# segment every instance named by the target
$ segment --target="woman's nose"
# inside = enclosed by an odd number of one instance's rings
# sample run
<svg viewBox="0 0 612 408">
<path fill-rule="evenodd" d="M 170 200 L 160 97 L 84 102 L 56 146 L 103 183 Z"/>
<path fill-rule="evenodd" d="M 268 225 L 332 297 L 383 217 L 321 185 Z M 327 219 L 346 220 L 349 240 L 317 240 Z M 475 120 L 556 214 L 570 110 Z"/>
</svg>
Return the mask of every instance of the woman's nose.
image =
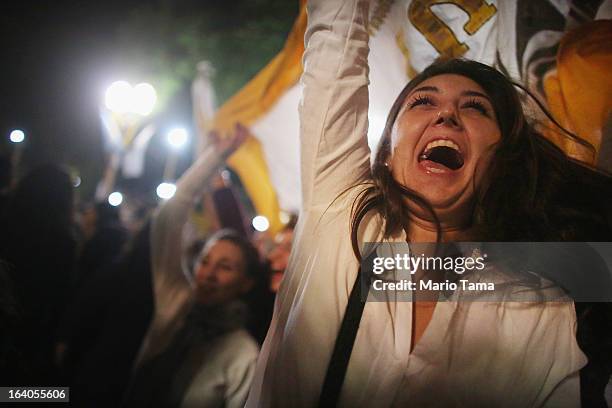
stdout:
<svg viewBox="0 0 612 408">
<path fill-rule="evenodd" d="M 460 128 L 461 124 L 454 110 L 450 109 L 439 110 L 435 123 L 437 125 L 448 125 L 448 126 Z"/>
<path fill-rule="evenodd" d="M 196 272 L 196 281 L 201 282 L 209 281 L 213 281 L 217 279 L 216 273 L 216 269 L 207 265 L 208 266 L 200 266 Z"/>
</svg>

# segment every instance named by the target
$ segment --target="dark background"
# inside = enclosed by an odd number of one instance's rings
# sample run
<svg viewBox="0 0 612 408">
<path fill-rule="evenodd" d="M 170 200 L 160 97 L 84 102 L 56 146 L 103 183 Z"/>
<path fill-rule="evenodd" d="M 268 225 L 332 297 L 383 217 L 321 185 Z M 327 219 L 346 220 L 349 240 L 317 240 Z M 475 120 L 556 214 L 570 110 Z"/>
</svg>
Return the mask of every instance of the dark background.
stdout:
<svg viewBox="0 0 612 408">
<path fill-rule="evenodd" d="M 158 93 L 158 105 L 152 119 L 161 133 L 177 123 L 191 127 L 190 83 L 195 74 L 195 63 L 202 59 L 209 59 L 217 69 L 215 85 L 219 104 L 239 89 L 279 51 L 298 13 L 298 2 L 289 0 L 245 1 L 142 1 L 128 0 L 103 2 L 64 0 L 49 2 L 27 0 L 3 3 L 0 7 L 0 48 L 2 52 L 2 74 L 0 78 L 0 153 L 8 155 L 15 146 L 7 140 L 10 130 L 20 127 L 26 134 L 20 173 L 40 163 L 51 161 L 65 164 L 81 177 L 82 183 L 78 190 L 81 201 L 90 200 L 104 167 L 105 157 L 99 111 L 106 87 L 115 80 L 124 79 L 133 84 L 146 81 L 154 85 Z M 167 154 L 162 135 L 157 133 L 148 149 L 145 173 L 141 179 L 128 181 L 128 187 L 150 194 L 160 180 Z M 179 164 L 179 173 L 190 164 L 192 152 L 185 148 Z"/>
</svg>

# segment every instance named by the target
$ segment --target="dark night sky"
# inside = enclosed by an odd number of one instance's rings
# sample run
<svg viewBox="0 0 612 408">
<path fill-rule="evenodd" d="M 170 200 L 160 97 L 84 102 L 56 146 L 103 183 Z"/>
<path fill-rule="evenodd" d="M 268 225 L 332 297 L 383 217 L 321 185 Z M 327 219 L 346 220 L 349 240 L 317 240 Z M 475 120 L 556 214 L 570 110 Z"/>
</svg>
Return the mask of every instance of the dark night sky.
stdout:
<svg viewBox="0 0 612 408">
<path fill-rule="evenodd" d="M 24 0 L 3 3 L 0 7 L 0 49 L 2 53 L 3 69 L 0 78 L 0 153 L 8 154 L 14 146 L 7 140 L 11 128 L 22 128 L 27 136 L 22 163 L 22 170 L 43 162 L 51 161 L 69 165 L 79 170 L 84 184 L 79 188 L 81 197 L 86 199 L 90 197 L 103 170 L 104 162 L 103 138 L 97 105 L 103 100 L 104 90 L 112 81 L 125 78 L 126 67 L 122 65 L 116 54 L 119 27 L 134 9 L 164 1 L 147 0 L 95 1 L 60 0 L 50 2 Z M 215 8 L 224 10 L 225 17 L 232 19 L 233 11 L 228 11 L 227 2 L 219 0 L 177 0 L 167 3 L 184 11 L 208 12 Z M 166 117 L 178 113 L 181 121 L 190 121 L 189 88 L 187 83 L 183 91 L 174 97 L 173 112 L 163 112 Z M 159 176 L 167 153 L 153 142 L 152 153 L 147 155 L 147 160 L 156 162 Z M 188 167 L 190 157 L 185 153 L 178 169 Z M 297 1 L 295 1 L 295 15 L 285 17 L 289 28 L 297 11 Z M 258 5 L 267 3 L 261 0 Z"/>
<path fill-rule="evenodd" d="M 102 141 L 97 108 L 105 86 L 112 79 L 117 67 L 117 61 L 113 60 L 113 45 L 117 28 L 130 8 L 143 3 L 131 0 L 117 2 L 54 1 L 50 2 L 33 1 L 3 2 L 0 15 L 0 46 L 3 52 L 3 67 L 1 79 L 2 98 L 0 98 L 0 128 L 3 152 L 11 148 L 6 140 L 10 129 L 17 127 L 24 129 L 28 138 L 23 163 L 30 165 L 49 160 L 77 166 L 87 172 L 83 177 L 98 177 L 103 165 Z"/>
</svg>

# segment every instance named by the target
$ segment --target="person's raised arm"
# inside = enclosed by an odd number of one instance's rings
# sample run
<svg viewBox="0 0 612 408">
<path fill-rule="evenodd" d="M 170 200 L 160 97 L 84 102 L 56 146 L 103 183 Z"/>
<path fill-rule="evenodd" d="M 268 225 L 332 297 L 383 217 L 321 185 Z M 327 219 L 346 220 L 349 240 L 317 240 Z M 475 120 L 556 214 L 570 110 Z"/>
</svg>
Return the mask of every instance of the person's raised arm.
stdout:
<svg viewBox="0 0 612 408">
<path fill-rule="evenodd" d="M 216 133 L 211 133 L 207 145 L 200 156 L 178 181 L 176 191 L 173 197 L 166 202 L 160 207 L 153 220 L 151 236 L 152 242 L 152 266 L 154 271 L 160 267 L 167 268 L 180 277 L 181 265 L 180 261 L 181 247 L 181 238 L 182 230 L 188 218 L 189 212 L 194 202 L 205 189 L 210 179 L 224 162 L 226 158 L 234 152 L 247 137 L 248 132 L 242 125 L 237 124 L 234 132 L 224 138 L 220 138 Z"/>
<path fill-rule="evenodd" d="M 155 303 L 155 315 L 148 335 L 149 339 L 156 338 L 164 338 L 166 333 L 171 333 L 175 325 L 180 323 L 179 316 L 190 306 L 191 290 L 187 279 L 188 275 L 183 271 L 182 260 L 183 251 L 182 238 L 183 228 L 187 221 L 190 210 L 195 200 L 203 191 L 207 185 L 210 178 L 223 163 L 227 157 L 237 149 L 247 136 L 247 130 L 240 125 L 236 125 L 235 132 L 225 138 L 221 139 L 214 133 L 210 135 L 208 144 L 200 156 L 178 181 L 175 195 L 161 206 L 153 219 L 151 233 L 151 262 Z M 149 344 L 151 348 L 158 349 Z"/>
<path fill-rule="evenodd" d="M 340 1 L 336 0 L 314 0 L 308 2 L 308 24 L 305 38 L 304 71 L 301 80 L 304 86 L 303 97 L 300 107 L 301 168 L 302 186 L 302 209 L 317 208 L 325 208 L 345 189 L 358 183 L 368 174 L 370 153 L 367 143 L 368 113 L 368 42 L 367 21 L 369 1 L 365 0 Z"/>
</svg>

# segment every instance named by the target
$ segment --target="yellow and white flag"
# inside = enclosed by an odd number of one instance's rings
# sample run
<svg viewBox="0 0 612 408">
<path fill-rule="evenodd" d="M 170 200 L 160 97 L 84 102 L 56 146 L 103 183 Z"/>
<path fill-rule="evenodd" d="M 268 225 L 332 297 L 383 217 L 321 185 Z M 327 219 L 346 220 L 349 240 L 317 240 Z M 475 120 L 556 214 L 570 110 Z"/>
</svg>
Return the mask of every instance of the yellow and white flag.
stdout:
<svg viewBox="0 0 612 408">
<path fill-rule="evenodd" d="M 560 42 L 567 31 L 583 28 L 596 19 L 610 18 L 612 0 L 585 2 L 555 0 L 372 0 L 370 8 L 370 100 L 368 140 L 371 148 L 375 148 L 391 105 L 407 81 L 441 55 L 473 59 L 496 67 L 509 76 L 521 81 L 542 98 L 556 98 L 550 105 L 561 122 L 579 134 L 597 149 L 602 141 L 601 125 L 610 117 L 610 92 L 604 92 L 591 82 L 582 81 L 582 93 L 595 92 L 601 108 L 596 107 L 599 130 L 572 123 L 571 85 L 574 72 L 590 72 L 588 58 L 595 58 L 602 68 L 612 55 L 609 22 L 601 22 L 589 38 L 598 45 L 595 57 L 577 58 L 567 57 L 577 50 L 573 42 L 561 49 L 561 68 L 557 71 L 557 57 Z M 270 220 L 272 233 L 283 227 L 279 217 L 280 210 L 295 212 L 299 210 L 300 194 L 298 124 L 298 106 L 301 95 L 299 80 L 302 71 L 301 60 L 304 47 L 303 41 L 307 18 L 303 1 L 300 13 L 282 51 L 240 91 L 220 108 L 215 118 L 213 128 L 226 132 L 237 122 L 245 123 L 253 136 L 230 160 L 230 164 L 240 177 L 257 211 Z M 593 158 L 563 142 L 555 140 L 567 151 L 584 160 L 594 162 Z M 575 63 L 586 64 L 586 68 L 575 69 Z"/>
</svg>

